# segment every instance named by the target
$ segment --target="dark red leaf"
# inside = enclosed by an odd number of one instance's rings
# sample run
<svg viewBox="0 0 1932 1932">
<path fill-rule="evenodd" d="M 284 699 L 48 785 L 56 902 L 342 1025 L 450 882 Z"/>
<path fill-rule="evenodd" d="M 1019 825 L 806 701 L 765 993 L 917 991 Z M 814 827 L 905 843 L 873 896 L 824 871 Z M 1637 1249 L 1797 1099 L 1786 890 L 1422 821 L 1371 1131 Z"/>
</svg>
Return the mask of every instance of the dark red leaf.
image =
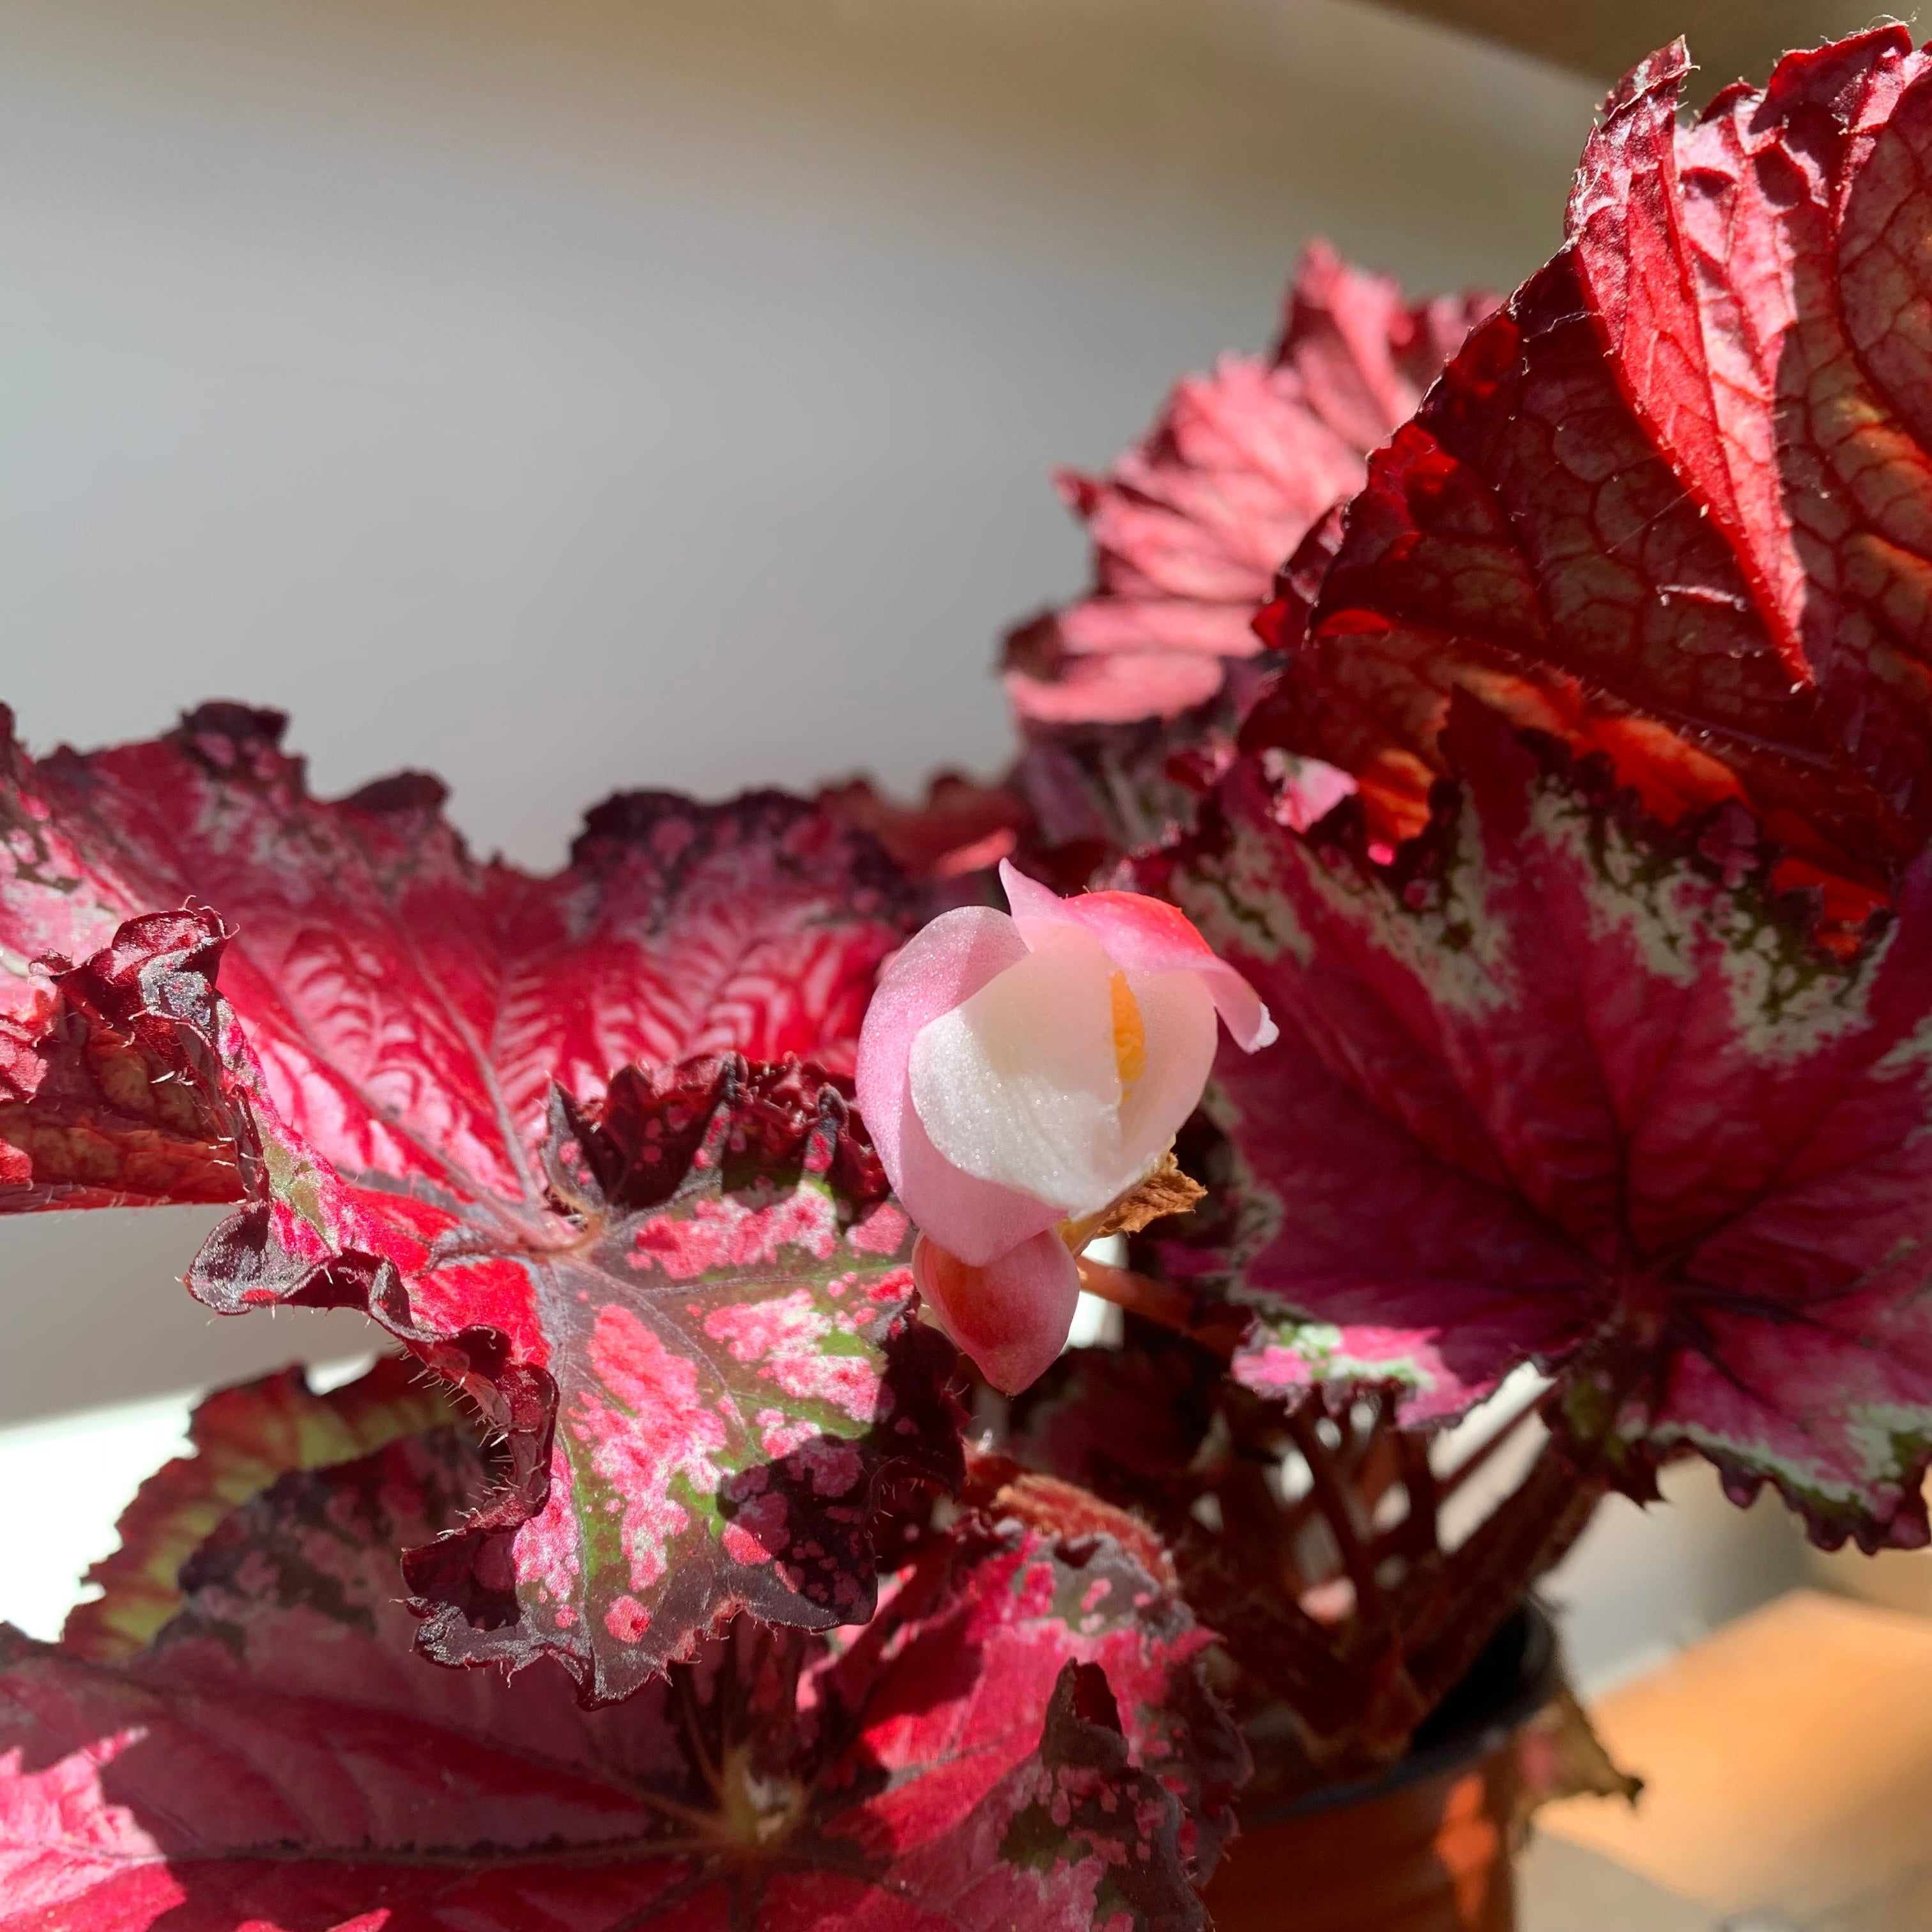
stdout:
<svg viewBox="0 0 1932 1932">
<path fill-rule="evenodd" d="M 548 880 L 473 864 L 438 814 L 432 781 L 395 779 L 336 805 L 311 800 L 260 716 L 211 706 L 158 743 L 10 766 L 17 837 L 8 886 L 16 961 L 53 931 L 106 942 L 80 965 L 8 981 L 23 1038 L 0 1109 L 0 1132 L 17 1168 L 0 1208 L 154 1199 L 243 1199 L 190 1270 L 194 1292 L 224 1312 L 291 1301 L 365 1307 L 507 1436 L 512 1481 L 476 1525 L 417 1559 L 411 1576 L 436 1613 L 424 1641 L 445 1659 L 559 1652 L 596 1696 L 620 1695 L 737 1609 L 816 1628 L 866 1616 L 874 1587 L 866 1522 L 878 1479 L 904 1462 L 944 1483 L 957 1465 L 947 1345 L 910 1323 L 909 1232 L 834 1086 L 817 1070 L 702 1058 L 652 1076 L 610 1070 L 626 1057 L 733 1043 L 848 1063 L 875 968 L 903 932 L 906 889 L 878 848 L 804 805 L 768 795 L 708 809 L 650 794 L 614 800 L 593 813 L 570 870 Z M 195 896 L 224 910 L 146 914 L 112 927 L 116 910 Z"/>
<path fill-rule="evenodd" d="M 1920 376 L 1932 363 L 1932 62 L 1895 26 L 1784 59 L 1764 90 L 1728 89 L 1694 127 L 1677 124 L 1682 45 L 1648 61 L 1612 95 L 1577 176 L 1566 248 L 1471 338 L 1334 528 L 1316 533 L 1280 615 L 1292 662 L 1246 728 L 1250 759 L 1226 784 L 1226 832 L 1178 882 L 1284 1020 L 1272 1058 L 1226 1069 L 1221 1118 L 1249 1199 L 1242 1233 L 1195 1262 L 1268 1314 L 1241 1367 L 1258 1388 L 1380 1373 L 1407 1384 L 1414 1413 L 1453 1412 L 1522 1357 L 1566 1360 L 1570 1426 L 1619 1460 L 1640 1490 L 1660 1456 L 1694 1446 L 1724 1464 L 1739 1496 L 1773 1478 L 1826 1540 L 1924 1541 L 1920 1481 L 1932 1432 L 1927 1030 L 1932 819 L 1932 422 Z M 1361 804 L 1303 840 L 1269 784 L 1285 754 L 1331 759 L 1358 781 Z"/>
<path fill-rule="evenodd" d="M 1262 649 L 1252 626 L 1282 563 L 1318 518 L 1361 484 L 1364 456 L 1403 421 L 1491 298 L 1473 295 L 1408 305 L 1394 283 L 1348 266 L 1320 244 L 1309 250 L 1290 288 L 1281 338 L 1267 356 L 1224 355 L 1211 374 L 1184 379 L 1144 440 L 1101 477 L 1064 475 L 1060 490 L 1094 541 L 1094 589 L 1081 601 L 1018 627 L 1007 640 L 1006 686 L 1032 746 L 1024 770 L 1028 792 L 1054 841 L 1104 836 L 1129 847 L 1159 836 L 1168 818 L 1191 817 L 1190 796 L 1210 784 L 1253 687 L 1230 668 Z"/>
<path fill-rule="evenodd" d="M 10 1008 L 28 1021 L 48 1002 L 28 963 L 50 951 L 78 961 L 106 944 L 122 919 L 193 901 L 214 907 L 237 932 L 222 988 L 248 1027 L 283 1115 L 338 1166 L 529 1196 L 535 1187 L 526 1156 L 553 1079 L 588 1100 L 617 1066 L 730 1051 L 772 1061 L 793 1054 L 848 1072 L 878 962 L 901 940 L 910 909 L 902 877 L 870 842 L 798 800 L 759 793 L 713 808 L 659 793 L 620 795 L 591 812 L 564 872 L 541 878 L 472 859 L 440 812 L 440 783 L 406 773 L 337 802 L 308 796 L 301 762 L 280 750 L 278 716 L 212 704 L 160 740 L 84 755 L 62 751 L 34 765 L 8 746 L 4 810 L 16 829 L 4 866 Z"/>
<path fill-rule="evenodd" d="M 212 1036 L 220 1024 L 212 978 L 229 936 L 217 917 L 202 910 L 147 914 L 112 930 L 106 944 L 78 968 L 48 955 L 6 985 L 22 1013 L 23 1044 L 0 1073 L 0 1211 L 236 1200 L 257 1178 L 257 1146 L 228 1096 Z M 164 987 L 172 1006 L 201 1023 L 196 1034 L 149 1005 L 149 989 Z"/>
<path fill-rule="evenodd" d="M 545 1466 L 539 1434 L 513 1440 L 514 1487 L 475 1525 L 411 1558 L 410 1580 L 437 1610 L 424 1635 L 430 1653 L 447 1662 L 526 1656 L 532 1638 L 571 1662 L 597 1696 L 624 1696 L 721 1618 L 744 1608 L 769 1621 L 815 1628 L 864 1620 L 875 1599 L 870 1521 L 881 1478 L 910 1468 L 942 1487 L 957 1484 L 958 1414 L 946 1389 L 956 1359 L 949 1343 L 911 1318 L 910 1229 L 836 1088 L 797 1066 L 752 1070 L 739 1061 L 694 1062 L 658 1077 L 620 1072 L 596 1123 L 559 1097 L 546 1159 L 568 1217 L 542 1246 L 454 1254 L 446 1270 L 430 1263 L 411 1282 L 414 1321 L 447 1335 L 496 1294 L 518 1314 L 512 1354 L 554 1383 L 556 1426 Z"/>
<path fill-rule="evenodd" d="M 1014 1522 L 1070 1544 L 1101 1536 L 1110 1538 L 1148 1574 L 1165 1586 L 1172 1584 L 1174 1572 L 1170 1554 L 1146 1521 L 1082 1483 L 1024 1466 L 1006 1450 L 980 1445 L 968 1450 L 964 1496 L 973 1508 L 996 1520 Z M 1107 1351 L 1080 1351 L 1084 1354 L 1101 1354 Z"/>
<path fill-rule="evenodd" d="M 1770 1477 L 1822 1539 L 1922 1544 L 1928 1532 L 1919 1486 L 1931 1437 L 1932 1069 L 1921 1042 L 1932 1007 L 1932 860 L 1906 875 L 1892 920 L 1854 957 L 1816 944 L 1815 904 L 1773 890 L 1773 858 L 1736 805 L 1671 832 L 1545 740 L 1540 757 L 1493 712 L 1462 699 L 1444 738 L 1460 780 L 1438 791 L 1428 831 L 1390 858 L 1366 837 L 1353 805 L 1307 836 L 1282 827 L 1261 772 L 1244 763 L 1224 785 L 1219 825 L 1178 861 L 1169 889 L 1268 1002 L 1283 1037 L 1251 1060 L 1223 1056 L 1210 1110 L 1226 1145 L 1205 1174 L 1220 1209 L 1196 1245 L 1184 1223 L 1151 1232 L 1166 1270 L 1257 1309 L 1264 1319 L 1234 1366 L 1251 1387 L 1292 1396 L 1318 1381 L 1394 1384 L 1412 1420 L 1459 1413 L 1522 1360 L 1568 1363 L 1571 1424 L 1645 1486 L 1658 1460 L 1688 1448 L 1709 1454 L 1744 1486 Z"/>
<path fill-rule="evenodd" d="M 279 716 L 211 704 L 161 740 L 85 755 L 62 751 L 34 765 L 7 736 L 0 746 L 0 1128 L 21 1180 L 28 1174 L 4 1103 L 35 1094 L 46 1076 L 34 1051 L 57 1012 L 53 986 L 34 963 L 50 954 L 79 962 L 108 945 L 124 920 L 192 904 L 214 906 L 236 934 L 224 963 L 223 991 L 247 1028 L 277 1111 L 334 1166 L 404 1184 L 530 1202 L 542 1193 L 530 1156 L 553 1079 L 588 1100 L 617 1066 L 732 1051 L 773 1061 L 793 1054 L 847 1073 L 878 962 L 901 941 L 914 910 L 902 877 L 870 841 L 800 802 L 765 793 L 711 808 L 657 793 L 616 796 L 591 813 L 566 871 L 544 878 L 473 860 L 441 814 L 439 782 L 407 773 L 335 802 L 309 796 L 301 762 L 279 750 Z M 64 1161 L 37 1154 L 33 1177 L 74 1205 L 110 1198 L 236 1198 L 232 1174 L 156 1168 L 166 1112 L 142 1138 L 131 1120 L 92 1136 Z M 110 1104 L 148 1083 L 134 1070 L 105 1082 Z M 44 1136 L 60 1117 L 42 1108 Z"/>
<path fill-rule="evenodd" d="M 1921 560 L 1932 503 L 1932 423 L 1922 379 L 1932 360 L 1932 262 L 1922 245 L 1932 211 L 1932 64 L 1895 26 L 1783 60 L 1765 90 L 1727 89 L 1692 128 L 1676 124 L 1682 45 L 1648 61 L 1615 94 L 1585 155 L 1570 206 L 1569 245 L 1472 340 L 1414 420 L 1376 459 L 1319 596 L 1304 676 L 1289 681 L 1268 735 L 1354 773 L 1384 836 L 1406 836 L 1422 823 L 1450 692 L 1463 689 L 1583 751 L 1601 750 L 1666 818 L 1742 796 L 1788 854 L 1784 879 L 1827 884 L 1834 910 L 1854 922 L 1932 830 L 1932 584 Z"/>
<path fill-rule="evenodd" d="M 1032 1387 L 1010 1403 L 1006 1438 L 1010 1452 L 1028 1466 L 1106 1491 L 1184 1492 L 1213 1418 L 1220 1366 L 1208 1352 L 1161 1335 L 1136 1338 L 1119 1347 L 1071 1348 Z M 1233 1187 L 1223 1187 L 1213 1207 L 1239 1198 Z"/>
<path fill-rule="evenodd" d="M 111 1667 L 0 1632 L 0 1932 L 59 1924 L 75 1932 L 308 1932 L 344 1925 L 396 1932 L 611 1932 L 642 1927 L 779 1932 L 831 1923 L 883 1932 L 1184 1928 L 1204 1924 L 1181 1851 L 1182 1798 L 1218 1819 L 1242 1761 L 1238 1738 L 1199 1686 L 1202 1632 L 1112 1544 L 1060 1548 L 1032 1533 L 970 1526 L 927 1556 L 859 1641 L 843 1648 L 744 1622 L 621 1706 L 583 1711 L 561 1672 L 541 1663 L 507 1684 L 494 1672 L 428 1671 L 412 1658 L 390 1551 L 456 1520 L 485 1469 L 460 1436 L 445 1430 L 400 1442 L 361 1462 L 289 1477 L 232 1515 L 184 1573 L 188 1604 L 148 1652 Z"/>
</svg>

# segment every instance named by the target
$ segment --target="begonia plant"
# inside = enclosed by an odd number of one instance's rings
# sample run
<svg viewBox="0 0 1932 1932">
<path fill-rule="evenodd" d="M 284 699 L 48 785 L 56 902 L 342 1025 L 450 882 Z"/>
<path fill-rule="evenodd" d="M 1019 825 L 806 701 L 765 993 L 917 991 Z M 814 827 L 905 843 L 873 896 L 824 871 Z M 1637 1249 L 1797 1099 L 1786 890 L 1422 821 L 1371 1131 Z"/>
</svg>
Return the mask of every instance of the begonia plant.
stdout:
<svg viewBox="0 0 1932 1932">
<path fill-rule="evenodd" d="M 1582 158 L 1562 250 L 1512 296 L 1408 303 L 1389 284 L 1311 253 L 1277 350 L 1183 384 L 1150 436 L 1106 476 L 1067 485 L 1097 550 L 1092 593 L 1010 639 L 1005 670 L 1025 743 L 1005 784 L 944 778 L 921 808 L 850 783 L 809 800 L 624 794 L 594 809 L 564 871 L 541 878 L 470 856 L 419 773 L 318 800 L 272 712 L 207 704 L 157 740 L 92 753 L 0 752 L 0 1209 L 226 1204 L 185 1279 L 211 1310 L 354 1309 L 380 1352 L 365 1374 L 319 1392 L 295 1370 L 207 1398 L 187 1455 L 148 1480 L 58 1645 L 0 1629 L 0 1932 L 698 1932 L 1193 1928 L 1240 1809 L 1395 1763 L 1612 1491 L 1648 1499 L 1665 1462 L 1704 1456 L 1740 1503 L 1771 1484 L 1821 1544 L 1924 1544 L 1932 1373 L 1932 59 L 1886 27 L 1784 62 L 1683 121 L 1682 47 L 1654 56 L 1614 93 Z M 1124 1311 L 1112 1340 L 1064 1347 L 1081 1286 Z"/>
</svg>

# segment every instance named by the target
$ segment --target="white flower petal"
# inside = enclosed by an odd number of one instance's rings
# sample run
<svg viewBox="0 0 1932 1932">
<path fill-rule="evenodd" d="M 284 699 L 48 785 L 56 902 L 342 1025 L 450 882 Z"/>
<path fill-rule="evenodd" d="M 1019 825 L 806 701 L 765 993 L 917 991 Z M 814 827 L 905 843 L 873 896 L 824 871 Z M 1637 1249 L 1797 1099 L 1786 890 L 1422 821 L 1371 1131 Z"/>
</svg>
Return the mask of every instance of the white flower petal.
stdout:
<svg viewBox="0 0 1932 1932">
<path fill-rule="evenodd" d="M 1026 958 L 1002 972 L 953 1010 L 933 1020 L 915 1038 L 910 1060 L 912 1102 L 934 1145 L 946 1160 L 973 1177 L 1025 1191 L 1073 1216 L 1096 1210 L 1136 1177 L 1138 1168 L 1124 1172 L 1119 1115 L 1120 1084 L 1115 1054 L 1111 984 L 1114 969 L 1097 940 L 1070 923 L 1043 932 Z"/>
<path fill-rule="evenodd" d="M 1159 1160 L 1199 1101 L 1214 1062 L 1217 1046 L 1216 1012 L 1212 994 L 1198 973 L 1184 970 L 1127 974 L 1128 986 L 1138 1006 L 1144 1034 L 1144 1070 L 1126 1091 L 1120 1106 L 1121 1162 L 1136 1179 Z"/>
</svg>

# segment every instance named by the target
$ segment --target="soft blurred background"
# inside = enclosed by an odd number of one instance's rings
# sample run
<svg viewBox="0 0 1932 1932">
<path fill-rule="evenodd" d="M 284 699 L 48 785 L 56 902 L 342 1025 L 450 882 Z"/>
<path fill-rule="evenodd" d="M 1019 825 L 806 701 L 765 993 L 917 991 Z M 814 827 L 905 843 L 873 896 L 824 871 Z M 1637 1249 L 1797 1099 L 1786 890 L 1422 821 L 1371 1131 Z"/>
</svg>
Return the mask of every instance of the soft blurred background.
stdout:
<svg viewBox="0 0 1932 1932">
<path fill-rule="evenodd" d="M 805 784 L 866 768 L 903 790 L 940 763 L 994 772 L 1010 743 L 991 656 L 1005 624 L 1082 581 L 1085 550 L 1048 484 L 1056 464 L 1101 465 L 1142 428 L 1175 375 L 1268 338 L 1294 256 L 1316 234 L 1414 288 L 1514 284 L 1557 244 L 1568 178 L 1606 83 L 1676 31 L 1689 34 L 1703 91 L 1872 16 L 1856 0 L 44 0 L 0 8 L 0 686 L 33 747 L 147 734 L 211 695 L 281 706 L 324 790 L 410 764 L 441 771 L 472 841 L 538 867 L 557 863 L 582 806 L 616 785 Z M 0 1223 L 0 1507 L 16 1518 L 0 1612 L 50 1633 L 129 1487 L 177 1436 L 186 1390 L 296 1356 L 340 1361 L 367 1346 L 346 1316 L 213 1323 L 172 1282 L 211 1216 L 177 1211 Z M 1736 1513 L 1689 1471 L 1668 1514 L 1614 1504 L 1556 1585 L 1585 1679 L 1612 1682 L 1797 1579 L 1801 1556 L 1775 1512 Z"/>
</svg>

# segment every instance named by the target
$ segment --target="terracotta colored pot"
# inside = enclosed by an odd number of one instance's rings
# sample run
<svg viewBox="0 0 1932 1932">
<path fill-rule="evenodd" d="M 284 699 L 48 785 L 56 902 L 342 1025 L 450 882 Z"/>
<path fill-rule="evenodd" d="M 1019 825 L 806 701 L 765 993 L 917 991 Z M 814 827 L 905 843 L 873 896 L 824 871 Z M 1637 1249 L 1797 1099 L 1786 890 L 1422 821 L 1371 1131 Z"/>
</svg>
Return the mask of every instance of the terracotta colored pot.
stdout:
<svg viewBox="0 0 1932 1932">
<path fill-rule="evenodd" d="M 1418 1736 L 1408 1756 L 1376 1780 L 1324 1790 L 1244 1820 L 1204 1894 L 1216 1932 L 1515 1932 L 1513 1857 L 1522 1792 L 1518 1734 L 1555 1693 L 1557 1666 L 1553 1634 L 1542 1612 L 1528 1607 L 1510 1622 Z"/>
</svg>

